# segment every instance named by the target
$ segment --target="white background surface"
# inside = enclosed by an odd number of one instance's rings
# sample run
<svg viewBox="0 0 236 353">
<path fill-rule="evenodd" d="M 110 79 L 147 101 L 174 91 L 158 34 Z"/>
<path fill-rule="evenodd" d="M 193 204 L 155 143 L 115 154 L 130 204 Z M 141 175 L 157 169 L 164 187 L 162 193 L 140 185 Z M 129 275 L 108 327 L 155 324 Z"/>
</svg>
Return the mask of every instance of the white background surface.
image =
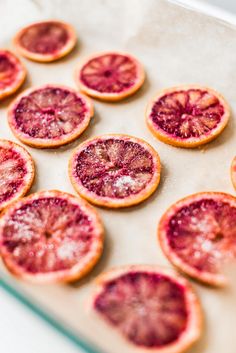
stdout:
<svg viewBox="0 0 236 353">
<path fill-rule="evenodd" d="M 226 10 L 231 11 L 236 13 L 236 1 L 234 0 L 205 0 L 205 2 L 206 2 L 213 5 L 224 8 Z"/>
<path fill-rule="evenodd" d="M 79 352 L 79 350 L 39 319 L 27 309 L 19 304 L 15 299 L 7 295 L 4 291 L 0 290 L 0 330 L 1 334 L 0 339 L 0 352 L 7 353 L 49 353 L 53 352 L 60 353 L 70 353 Z M 233 0 L 205 0 L 209 3 L 224 7 L 227 10 L 236 11 L 236 2 Z"/>
</svg>

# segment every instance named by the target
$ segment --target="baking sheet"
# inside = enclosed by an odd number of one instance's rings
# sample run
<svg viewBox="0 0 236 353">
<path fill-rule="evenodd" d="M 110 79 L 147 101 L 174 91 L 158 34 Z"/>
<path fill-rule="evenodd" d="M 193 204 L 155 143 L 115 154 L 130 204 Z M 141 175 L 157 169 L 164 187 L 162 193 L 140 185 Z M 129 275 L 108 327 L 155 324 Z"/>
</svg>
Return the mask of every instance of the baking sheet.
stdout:
<svg viewBox="0 0 236 353">
<path fill-rule="evenodd" d="M 88 55 L 96 52 L 114 49 L 126 51 L 136 55 L 145 66 L 147 78 L 143 88 L 134 96 L 120 103 L 105 103 L 94 101 L 95 115 L 87 131 L 74 143 L 56 150 L 40 150 L 28 148 L 36 163 L 37 175 L 32 192 L 42 189 L 58 189 L 74 193 L 67 174 L 68 158 L 75 147 L 88 138 L 104 133 L 125 133 L 140 137 L 148 141 L 160 154 L 163 168 L 160 185 L 154 195 L 141 205 L 124 210 L 110 210 L 98 209 L 106 229 L 105 249 L 101 260 L 92 272 L 85 278 L 72 285 L 37 286 L 20 282 L 10 277 L 1 266 L 2 274 L 20 291 L 22 290 L 51 313 L 66 326 L 95 344 L 103 351 L 109 353 L 133 352 L 133 348 L 128 346 L 115 331 L 109 330 L 103 322 L 95 319 L 86 307 L 93 289 L 93 279 L 103 271 L 117 265 L 144 263 L 171 266 L 162 253 L 156 238 L 157 222 L 168 206 L 180 198 L 195 192 L 214 190 L 234 193 L 229 174 L 230 163 L 235 154 L 235 132 L 234 113 L 236 106 L 236 28 L 210 17 L 162 0 L 121 0 L 117 2 L 110 0 L 66 0 L 36 1 L 24 0 L 20 2 L 0 0 L 1 21 L 0 46 L 13 49 L 10 42 L 17 29 L 30 22 L 50 18 L 58 18 L 69 22 L 77 29 L 79 40 L 77 48 L 65 58 L 53 64 L 41 64 L 23 60 L 28 70 L 28 78 L 23 88 L 48 83 L 65 84 L 75 88 L 73 73 L 78 62 Z M 211 86 L 221 92 L 230 103 L 232 110 L 232 118 L 227 128 L 218 139 L 203 147 L 193 150 L 186 150 L 165 145 L 154 138 L 145 126 L 144 113 L 147 102 L 158 90 L 166 87 L 189 83 L 197 83 Z M 193 348 L 190 353 L 235 353 L 236 338 L 234 334 L 236 319 L 236 308 L 233 290 L 218 290 L 205 287 L 192 282 L 201 299 L 206 318 L 203 337 Z M 0 137 L 15 140 L 7 125 L 6 112 L 11 99 L 6 99 L 0 106 Z"/>
</svg>

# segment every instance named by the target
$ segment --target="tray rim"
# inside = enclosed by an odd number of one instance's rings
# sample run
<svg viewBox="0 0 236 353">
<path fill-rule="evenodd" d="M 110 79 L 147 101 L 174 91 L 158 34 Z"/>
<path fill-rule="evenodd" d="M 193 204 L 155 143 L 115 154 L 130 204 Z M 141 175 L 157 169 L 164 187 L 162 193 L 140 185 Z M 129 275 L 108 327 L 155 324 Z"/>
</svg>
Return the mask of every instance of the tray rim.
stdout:
<svg viewBox="0 0 236 353">
<path fill-rule="evenodd" d="M 30 297 L 30 295 L 25 293 L 21 288 L 17 288 L 5 278 L 1 272 L 0 281 L 0 288 L 16 300 L 20 304 L 30 311 L 40 320 L 53 329 L 63 337 L 67 340 L 71 342 L 74 346 L 80 349 L 86 353 L 104 353 L 99 349 L 98 349 L 85 338 L 84 338 L 77 333 L 73 332 L 73 329 L 65 326 L 54 314 L 49 312 L 40 304 L 38 304 L 36 300 Z M 235 15 L 215 5 L 209 4 L 204 2 L 200 0 L 165 0 L 168 2 L 172 3 L 177 6 L 201 13 L 218 20 L 223 23 L 227 25 L 231 25 L 236 26 L 236 13 Z"/>
</svg>

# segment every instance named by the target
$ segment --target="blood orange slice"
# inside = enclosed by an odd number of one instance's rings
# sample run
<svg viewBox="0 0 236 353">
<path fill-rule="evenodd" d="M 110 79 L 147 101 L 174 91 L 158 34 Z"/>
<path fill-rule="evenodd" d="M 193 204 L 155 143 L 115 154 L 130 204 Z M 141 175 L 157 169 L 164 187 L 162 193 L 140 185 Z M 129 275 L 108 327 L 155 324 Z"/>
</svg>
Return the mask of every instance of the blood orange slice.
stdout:
<svg viewBox="0 0 236 353">
<path fill-rule="evenodd" d="M 0 140 L 0 211 L 14 201 L 23 196 L 27 193 L 31 186 L 33 182 L 35 171 L 34 164 L 31 155 L 21 146 L 17 144 L 7 140 Z"/>
<path fill-rule="evenodd" d="M 111 101 L 115 101 L 120 100 L 135 93 L 142 85 L 144 81 L 145 75 L 143 67 L 135 58 L 128 54 L 116 52 L 107 52 L 92 56 L 83 63 L 76 71 L 76 81 L 82 91 L 91 96 L 102 100 Z"/>
<path fill-rule="evenodd" d="M 236 157 L 234 157 L 234 158 L 231 165 L 231 179 L 234 187 L 236 190 Z"/>
<path fill-rule="evenodd" d="M 236 198 L 228 194 L 217 192 L 204 192 L 189 196 L 179 201 L 168 209 L 160 221 L 158 233 L 161 246 L 164 252 L 171 262 L 181 270 L 192 277 L 209 284 L 214 285 L 224 285 L 227 281 L 223 272 L 224 266 L 236 258 Z"/>
<path fill-rule="evenodd" d="M 161 167 L 159 157 L 157 153 L 149 144 L 142 140 L 137 138 L 125 135 L 108 134 L 91 139 L 78 146 L 72 155 L 69 165 L 69 173 L 71 181 L 76 191 L 83 197 L 95 204 L 114 208 L 130 206 L 141 202 L 150 196 L 155 190 L 159 184 Z"/>
<path fill-rule="evenodd" d="M 34 23 L 25 27 L 18 32 L 14 39 L 14 43 L 19 52 L 24 56 L 32 60 L 43 62 L 50 62 L 58 59 L 68 54 L 72 50 L 75 45 L 77 40 L 75 31 L 72 26 L 66 23 L 59 21 L 45 21 L 41 22 Z"/>
<path fill-rule="evenodd" d="M 54 85 L 47 85 L 40 87 L 27 90 L 20 95 L 11 105 L 8 112 L 8 120 L 10 127 L 17 138 L 19 138 L 22 142 L 34 147 L 42 148 L 53 147 L 57 147 L 68 143 L 76 139 L 87 127 L 93 114 L 93 108 L 92 104 L 88 98 L 72 89 L 64 86 Z"/>
<path fill-rule="evenodd" d="M 0 100 L 12 94 L 17 91 L 17 90 L 23 83 L 25 79 L 26 75 L 26 71 L 22 63 L 21 62 L 14 54 L 7 50 L 0 50 Z"/>
<path fill-rule="evenodd" d="M 192 148 L 206 143 L 217 137 L 225 127 L 230 117 L 230 110 L 228 105 L 224 98 L 218 93 L 212 89 L 196 85 L 174 87 L 163 90 L 152 100 L 148 106 L 146 114 L 146 122 L 152 133 L 161 140 L 171 145 Z"/>
<path fill-rule="evenodd" d="M 99 258 L 101 254 L 103 246 L 103 228 L 100 220 L 97 214 L 93 208 L 83 200 L 66 193 L 58 191 L 43 191 L 31 195 L 18 201 L 8 208 L 6 210 L 0 220 L 0 245 L 1 255 L 5 264 L 12 273 L 20 278 L 34 282 L 44 283 L 72 281 L 81 277 L 91 270 Z"/>
<path fill-rule="evenodd" d="M 92 302 L 94 311 L 104 319 L 126 338 L 138 351 L 143 352 L 151 351 L 157 353 L 179 353 L 184 351 L 191 346 L 194 342 L 198 340 L 201 334 L 202 322 L 202 315 L 200 306 L 197 297 L 186 280 L 173 272 L 165 270 L 155 266 L 148 266 L 138 265 L 115 269 L 100 276 L 97 281 L 98 286 Z"/>
</svg>

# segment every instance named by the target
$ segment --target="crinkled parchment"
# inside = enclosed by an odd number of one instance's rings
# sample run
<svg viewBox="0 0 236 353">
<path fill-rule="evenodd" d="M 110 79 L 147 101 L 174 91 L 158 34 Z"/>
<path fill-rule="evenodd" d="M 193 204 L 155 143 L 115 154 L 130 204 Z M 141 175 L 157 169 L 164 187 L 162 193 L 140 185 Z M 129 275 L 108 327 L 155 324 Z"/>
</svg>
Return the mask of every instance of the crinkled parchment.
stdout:
<svg viewBox="0 0 236 353">
<path fill-rule="evenodd" d="M 107 328 L 102 322 L 95 320 L 85 308 L 93 288 L 93 280 L 98 274 L 112 266 L 139 263 L 158 264 L 171 266 L 162 253 L 156 238 L 157 221 L 168 206 L 183 196 L 199 191 L 216 190 L 234 193 L 229 174 L 230 163 L 236 151 L 234 114 L 227 128 L 217 140 L 199 149 L 189 150 L 171 147 L 160 142 L 153 137 L 145 125 L 144 114 L 147 102 L 159 89 L 180 84 L 195 83 L 211 86 L 221 92 L 229 102 L 234 113 L 236 105 L 236 29 L 210 17 L 161 0 L 121 1 L 103 0 L 33 0 L 12 1 L 0 0 L 1 21 L 0 46 L 11 48 L 11 39 L 18 28 L 32 21 L 50 18 L 58 18 L 69 22 L 76 28 L 79 39 L 78 47 L 64 59 L 52 64 L 40 64 L 24 60 L 28 70 L 28 77 L 25 87 L 50 83 L 66 84 L 75 87 L 73 75 L 76 64 L 90 53 L 113 49 L 128 51 L 138 57 L 145 67 L 147 78 L 143 88 L 134 96 L 120 103 L 111 104 L 95 101 L 95 115 L 89 128 L 75 143 L 64 148 L 53 150 L 40 150 L 28 148 L 36 162 L 37 168 L 37 176 L 33 191 L 41 189 L 58 189 L 73 192 L 67 173 L 68 158 L 76 145 L 88 138 L 103 133 L 125 133 L 144 138 L 160 153 L 163 167 L 161 183 L 157 191 L 150 199 L 139 206 L 124 210 L 115 211 L 99 209 L 106 228 L 105 250 L 102 259 L 90 275 L 74 285 L 35 286 L 21 283 L 13 279 L 13 283 L 26 292 L 76 331 L 98 344 L 106 353 L 134 352 L 118 335 Z M 190 352 L 195 353 L 235 353 L 236 341 L 235 331 L 236 321 L 236 308 L 232 292 L 224 290 L 214 290 L 192 282 L 201 299 L 206 318 L 203 338 Z M 0 137 L 15 140 L 7 124 L 7 107 L 11 98 L 0 104 Z"/>
</svg>

